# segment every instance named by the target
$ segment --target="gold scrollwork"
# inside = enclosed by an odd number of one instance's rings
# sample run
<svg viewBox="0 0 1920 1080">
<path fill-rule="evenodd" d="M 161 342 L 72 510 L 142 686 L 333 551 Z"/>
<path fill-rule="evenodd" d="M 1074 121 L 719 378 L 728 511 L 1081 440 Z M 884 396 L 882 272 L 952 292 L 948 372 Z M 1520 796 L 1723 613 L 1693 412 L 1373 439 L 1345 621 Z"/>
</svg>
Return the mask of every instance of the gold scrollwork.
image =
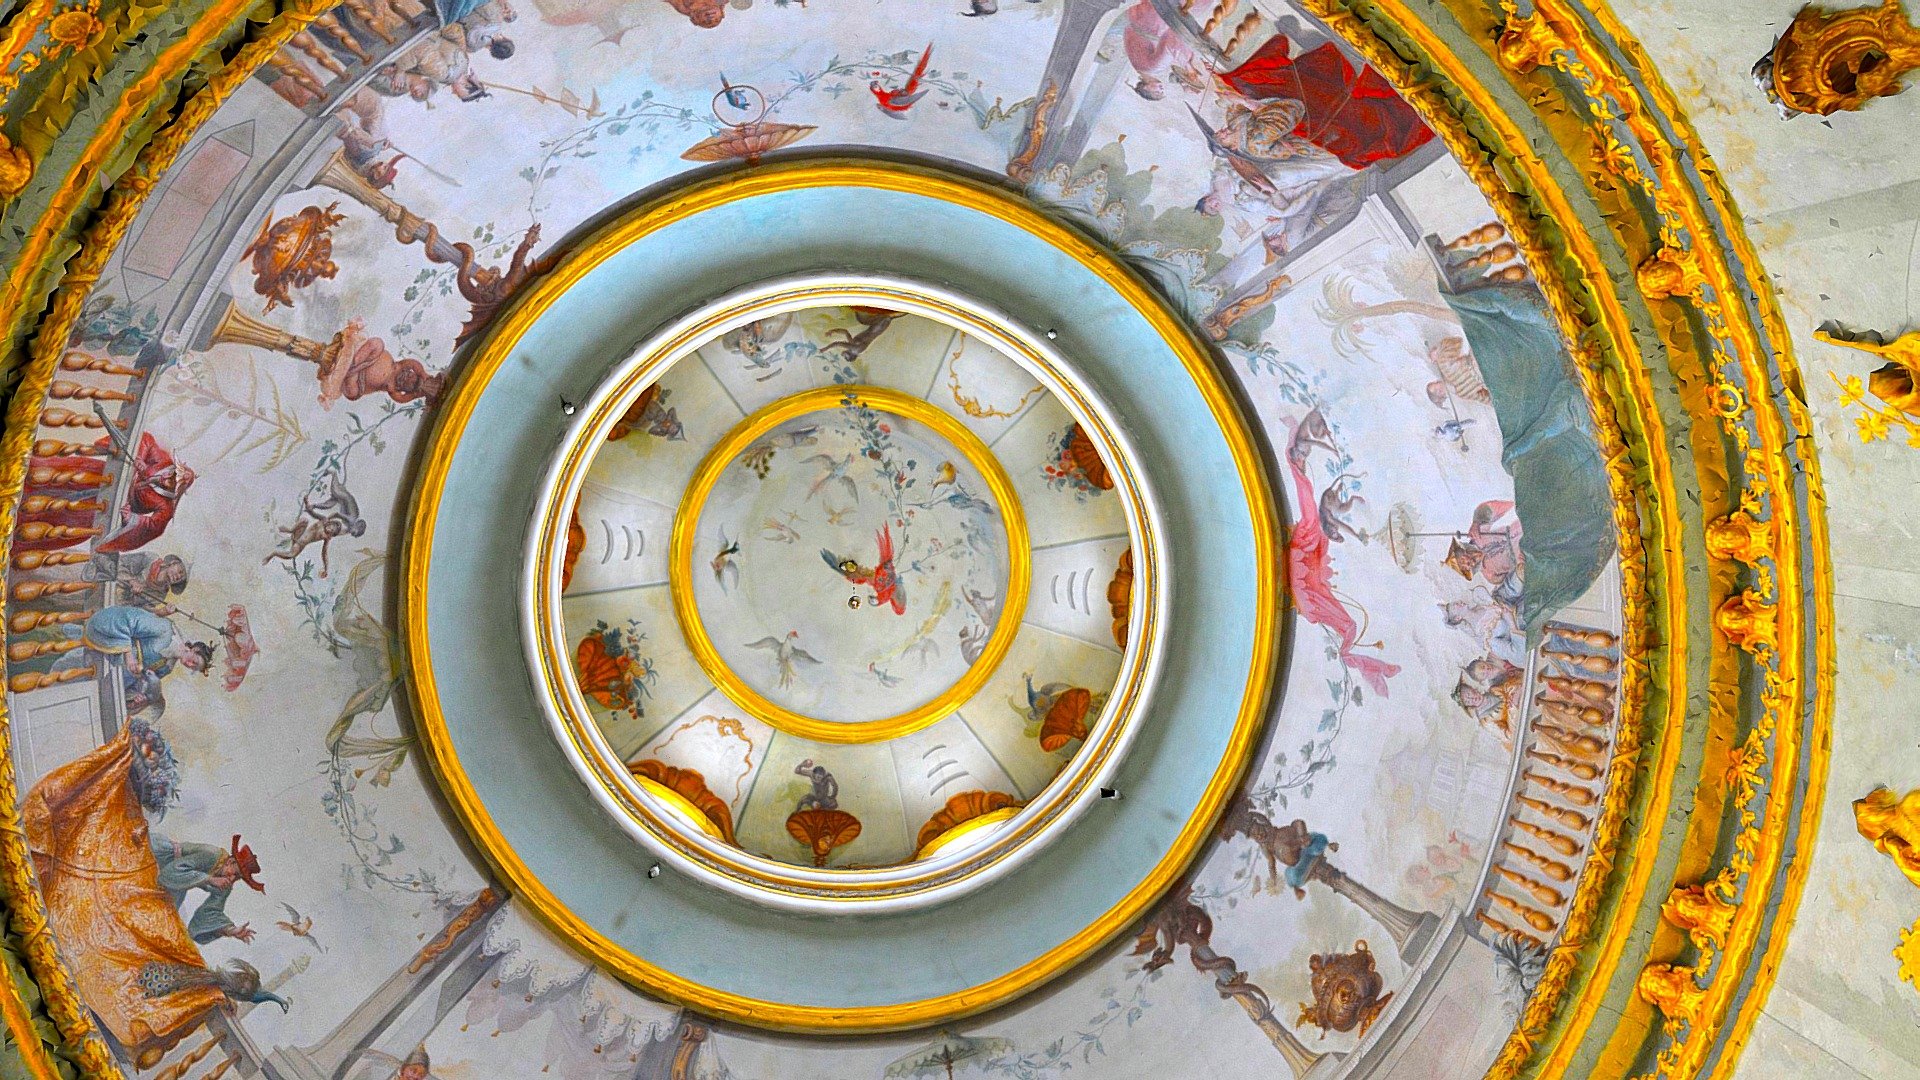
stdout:
<svg viewBox="0 0 1920 1080">
<path fill-rule="evenodd" d="M 1528 74 L 1550 63 L 1555 52 L 1567 48 L 1567 42 L 1538 11 L 1524 17 L 1513 13 L 1512 5 L 1508 5 L 1509 16 L 1499 36 L 1497 44 L 1498 54 L 1503 64 L 1520 74 Z"/>
<path fill-rule="evenodd" d="M 1863 444 L 1886 439 L 1895 428 L 1905 432 L 1910 446 L 1920 447 L 1920 331 L 1910 331 L 1886 342 L 1877 334 L 1851 334 L 1835 328 L 1822 328 L 1815 333 L 1816 340 L 1881 357 L 1885 362 L 1863 380 L 1857 375 L 1828 374 L 1840 389 L 1840 406 L 1860 405 L 1863 411 L 1855 417 L 1856 428 Z M 1876 406 L 1864 400 L 1869 394 L 1883 404 Z"/>
<path fill-rule="evenodd" d="M 35 164 L 32 158 L 24 148 L 15 146 L 4 134 L 0 134 L 0 198 L 11 199 L 20 194 L 31 180 L 34 172 Z"/>
<path fill-rule="evenodd" d="M 1714 618 L 1715 628 L 1733 645 L 1750 653 L 1771 652 L 1777 650 L 1776 607 L 1750 590 L 1735 594 L 1722 603 Z"/>
<path fill-rule="evenodd" d="M 1792 111 L 1822 115 L 1861 109 L 1875 98 L 1901 92 L 1904 76 L 1920 66 L 1920 30 L 1909 23 L 1899 0 L 1885 0 L 1880 6 L 1836 11 L 1810 4 L 1800 9 L 1761 67 L 1771 65 L 1771 88 L 1780 103 Z"/>
<path fill-rule="evenodd" d="M 1691 297 L 1698 292 L 1706 280 L 1693 252 L 1664 246 L 1636 267 L 1636 280 L 1643 294 L 1650 300 Z"/>
<path fill-rule="evenodd" d="M 1920 887 L 1920 790 L 1912 790 L 1901 796 L 1881 785 L 1853 803 L 1857 831 L 1879 851 L 1889 857 L 1909 881 Z M 1898 963 L 1897 975 L 1920 990 L 1920 920 L 1911 927 L 1900 931 L 1898 943 L 1891 952 Z"/>
</svg>

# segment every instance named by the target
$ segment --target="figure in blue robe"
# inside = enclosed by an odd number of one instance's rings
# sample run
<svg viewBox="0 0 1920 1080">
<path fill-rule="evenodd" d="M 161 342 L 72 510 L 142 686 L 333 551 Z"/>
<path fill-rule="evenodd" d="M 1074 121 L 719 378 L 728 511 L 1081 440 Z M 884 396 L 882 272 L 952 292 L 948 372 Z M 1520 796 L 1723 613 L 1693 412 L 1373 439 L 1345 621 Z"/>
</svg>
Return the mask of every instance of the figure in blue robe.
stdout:
<svg viewBox="0 0 1920 1080">
<path fill-rule="evenodd" d="M 204 944 L 227 936 L 249 942 L 254 934 L 248 927 L 236 924 L 224 909 L 236 883 L 243 880 L 258 892 L 265 887 L 252 877 L 259 869 L 249 848 L 238 847 L 239 854 L 214 845 L 174 841 L 159 835 L 151 835 L 150 842 L 159 871 L 158 884 L 170 894 L 176 906 L 185 903 L 193 891 L 205 892 L 205 896 L 187 921 L 188 933 L 196 943 Z"/>
</svg>

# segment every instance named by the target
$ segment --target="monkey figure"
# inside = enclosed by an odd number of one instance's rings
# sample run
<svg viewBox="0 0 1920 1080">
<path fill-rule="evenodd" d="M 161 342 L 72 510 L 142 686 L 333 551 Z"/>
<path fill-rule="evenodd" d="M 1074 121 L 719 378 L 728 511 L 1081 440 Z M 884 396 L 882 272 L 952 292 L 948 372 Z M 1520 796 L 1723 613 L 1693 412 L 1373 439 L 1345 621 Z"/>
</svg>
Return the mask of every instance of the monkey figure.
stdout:
<svg viewBox="0 0 1920 1080">
<path fill-rule="evenodd" d="M 360 512 L 357 500 L 346 487 L 342 470 L 334 468 L 327 472 L 327 487 L 325 493 L 309 492 L 302 497 L 302 512 L 293 525 L 279 528 L 282 538 L 281 545 L 263 559 L 263 564 L 278 559 L 291 561 L 316 541 L 321 545 L 321 577 L 327 577 L 330 540 L 343 536 L 360 537 L 368 528 Z"/>
<path fill-rule="evenodd" d="M 809 758 L 802 761 L 794 769 L 795 774 L 808 779 L 811 784 L 811 791 L 796 803 L 796 812 L 812 809 L 830 810 L 837 809 L 838 782 L 829 771 Z"/>
<path fill-rule="evenodd" d="M 1367 533 L 1351 524 L 1349 517 L 1354 508 L 1365 504 L 1364 498 L 1350 491 L 1347 482 L 1355 478 L 1351 473 L 1344 473 L 1334 479 L 1322 493 L 1319 499 L 1319 515 L 1324 533 L 1331 542 L 1342 542 L 1349 536 L 1363 544 L 1368 541 Z"/>
<path fill-rule="evenodd" d="M 1338 447 L 1334 444 L 1330 426 L 1317 406 L 1304 415 L 1289 442 L 1288 457 L 1296 464 L 1304 465 L 1313 447 L 1319 447 L 1338 454 Z"/>
</svg>

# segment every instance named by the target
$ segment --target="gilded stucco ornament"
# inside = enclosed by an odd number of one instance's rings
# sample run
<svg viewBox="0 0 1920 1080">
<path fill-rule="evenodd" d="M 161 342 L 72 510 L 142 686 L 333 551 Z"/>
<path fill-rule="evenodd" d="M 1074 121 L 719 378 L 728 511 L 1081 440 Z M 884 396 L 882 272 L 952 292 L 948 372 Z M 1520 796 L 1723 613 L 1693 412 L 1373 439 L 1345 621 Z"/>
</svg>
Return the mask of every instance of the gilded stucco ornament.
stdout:
<svg viewBox="0 0 1920 1080">
<path fill-rule="evenodd" d="M 1854 419 L 1857 431 L 1863 444 L 1883 440 L 1897 429 L 1905 434 L 1910 446 L 1920 446 L 1920 331 L 1909 331 L 1889 341 L 1874 333 L 1853 334 L 1831 325 L 1816 331 L 1815 337 L 1825 343 L 1866 352 L 1887 361 L 1864 379 L 1857 375 L 1829 375 L 1840 388 L 1840 406 L 1860 405 L 1862 410 Z M 1865 400 L 1870 395 L 1882 404 L 1875 405 Z"/>
<path fill-rule="evenodd" d="M 1648 965 L 1641 973 L 1636 983 L 1637 993 L 1665 1017 L 1665 1026 L 1670 1034 L 1684 1025 L 1691 1025 L 1699 1020 L 1706 991 L 1697 984 L 1695 968 L 1680 965 L 1658 963 Z"/>
<path fill-rule="evenodd" d="M 1715 558 L 1754 565 L 1771 550 L 1773 539 L 1770 523 L 1756 520 L 1744 511 L 1735 511 L 1706 525 L 1705 539 L 1708 550 Z"/>
<path fill-rule="evenodd" d="M 16 197 L 31 181 L 34 171 L 34 162 L 25 149 L 14 145 L 4 134 L 0 134 L 0 198 L 9 199 Z"/>
<path fill-rule="evenodd" d="M 1706 281 L 1691 252 L 1663 246 L 1651 257 L 1641 263 L 1636 269 L 1636 280 L 1643 294 L 1649 299 L 1662 299 L 1691 297 Z"/>
<path fill-rule="evenodd" d="M 1724 881 L 1714 879 L 1697 885 L 1677 887 L 1662 907 L 1662 916 L 1671 924 L 1687 932 L 1696 947 L 1703 950 L 1720 948 L 1724 942 L 1736 909 L 1726 901 L 1726 887 Z"/>
<path fill-rule="evenodd" d="M 1920 888 L 1920 790 L 1910 791 L 1903 796 L 1882 785 L 1853 803 L 1857 829 L 1861 836 L 1871 842 L 1876 849 L 1890 858 L 1910 882 Z"/>
<path fill-rule="evenodd" d="M 1862 837 L 1873 843 L 1875 848 L 1890 858 L 1910 882 L 1920 887 L 1920 790 L 1909 791 L 1903 797 L 1881 785 L 1853 803 L 1857 830 Z M 1913 926 L 1899 932 L 1899 942 L 1891 952 L 1899 964 L 1898 976 L 1920 990 L 1920 919 Z"/>
<path fill-rule="evenodd" d="M 1776 607 L 1751 591 L 1745 591 L 1728 598 L 1715 614 L 1715 627 L 1733 645 L 1750 653 L 1759 654 L 1777 649 Z"/>
<path fill-rule="evenodd" d="M 1899 0 L 1886 0 L 1878 7 L 1835 11 L 1816 5 L 1803 6 L 1769 53 L 1755 65 L 1753 76 L 1787 117 L 1800 113 L 1824 115 L 1861 109 L 1876 97 L 1890 96 L 1904 90 L 1903 76 L 1920 66 L 1920 30 L 1909 23 Z"/>
<path fill-rule="evenodd" d="M 1769 527 L 1767 551 L 1744 543 L 1749 558 L 1724 567 L 1751 582 L 1715 612 L 1709 658 L 1719 680 L 1751 663 L 1762 680 L 1736 704 L 1711 710 L 1707 725 L 1736 743 L 1726 785 L 1694 811 L 1700 821 L 1718 805 L 1723 823 L 1708 834 L 1728 842 L 1728 855 L 1714 857 L 1719 901 L 1734 907 L 1719 949 L 1700 949 L 1692 963 L 1644 962 L 1636 982 L 1640 999 L 1659 1008 L 1669 1021 L 1650 1045 L 1617 1039 L 1600 1060 L 1620 1070 L 1643 1070 L 1650 1053 L 1652 1077 L 1698 1076 L 1717 1055 L 1737 1054 L 1752 1027 L 1786 935 L 1765 931 L 1788 917 L 1806 880 L 1807 858 L 1797 858 L 1791 823 L 1816 817 L 1827 754 L 1819 741 L 1830 714 L 1830 688 L 1816 675 L 1820 656 L 1830 656 L 1830 618 L 1816 464 L 1792 448 L 1810 432 L 1810 419 L 1793 395 L 1771 393 L 1775 378 L 1791 387 L 1793 365 L 1782 319 L 1746 238 L 1725 228 L 1731 199 L 1711 171 L 1672 151 L 1693 138 L 1671 90 L 1650 75 L 1651 64 L 1611 12 L 1561 0 L 1535 0 L 1523 15 L 1516 0 L 1500 0 L 1506 34 L 1495 54 L 1525 93 L 1541 93 L 1553 80 L 1530 74 L 1538 62 L 1508 39 L 1558 37 L 1565 46 L 1546 51 L 1545 65 L 1578 87 L 1576 110 L 1545 121 L 1570 154 L 1582 151 L 1597 168 L 1586 177 L 1606 219 L 1629 251 L 1653 249 L 1655 256 L 1633 269 L 1644 298 L 1679 300 L 1651 311 L 1669 350 L 1703 362 L 1707 391 L 1689 413 L 1717 425 L 1733 443 L 1725 485 L 1708 485 L 1704 495 Z M 1538 1075 L 1570 1074 L 1583 1040 L 1562 1035 L 1550 1046 L 1527 1045 L 1528 1031 L 1547 1032 L 1531 1003 L 1500 1067 L 1524 1061 Z M 1604 964 L 1628 952 L 1615 938 L 1599 949 Z M 1677 659 L 1666 671 L 1672 693 L 1683 683 Z M 1815 558 L 1805 563 L 1796 550 L 1802 536 L 1811 542 Z M 1661 746 L 1660 776 L 1672 767 L 1669 747 Z M 1753 993 L 1743 973 L 1755 971 L 1762 992 Z M 1626 895 L 1642 887 L 1629 869 Z M 1588 984 L 1583 1008 L 1591 1008 L 1595 984 Z M 1808 791 L 1793 790 L 1804 774 Z"/>
</svg>

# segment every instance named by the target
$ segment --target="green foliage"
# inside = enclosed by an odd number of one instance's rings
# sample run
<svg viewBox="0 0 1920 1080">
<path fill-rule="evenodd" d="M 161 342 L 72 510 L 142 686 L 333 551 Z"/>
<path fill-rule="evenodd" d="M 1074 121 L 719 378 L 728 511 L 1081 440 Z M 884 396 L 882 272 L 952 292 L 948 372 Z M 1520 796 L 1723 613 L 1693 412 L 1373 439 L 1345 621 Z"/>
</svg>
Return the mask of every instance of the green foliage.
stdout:
<svg viewBox="0 0 1920 1080">
<path fill-rule="evenodd" d="M 54 1024 L 46 1014 L 40 989 L 26 970 L 19 943 L 12 930 L 10 919 L 6 919 L 6 932 L 0 936 L 0 967 L 4 967 L 7 983 L 0 993 L 12 992 L 21 1000 L 38 1036 L 40 1053 L 51 1063 L 56 1074 L 65 1080 L 70 1080 L 78 1075 L 72 1063 L 60 1056 L 62 1043 Z M 0 1080 L 34 1080 L 36 1073 L 29 1068 L 10 1027 L 0 1025 Z"/>
</svg>

